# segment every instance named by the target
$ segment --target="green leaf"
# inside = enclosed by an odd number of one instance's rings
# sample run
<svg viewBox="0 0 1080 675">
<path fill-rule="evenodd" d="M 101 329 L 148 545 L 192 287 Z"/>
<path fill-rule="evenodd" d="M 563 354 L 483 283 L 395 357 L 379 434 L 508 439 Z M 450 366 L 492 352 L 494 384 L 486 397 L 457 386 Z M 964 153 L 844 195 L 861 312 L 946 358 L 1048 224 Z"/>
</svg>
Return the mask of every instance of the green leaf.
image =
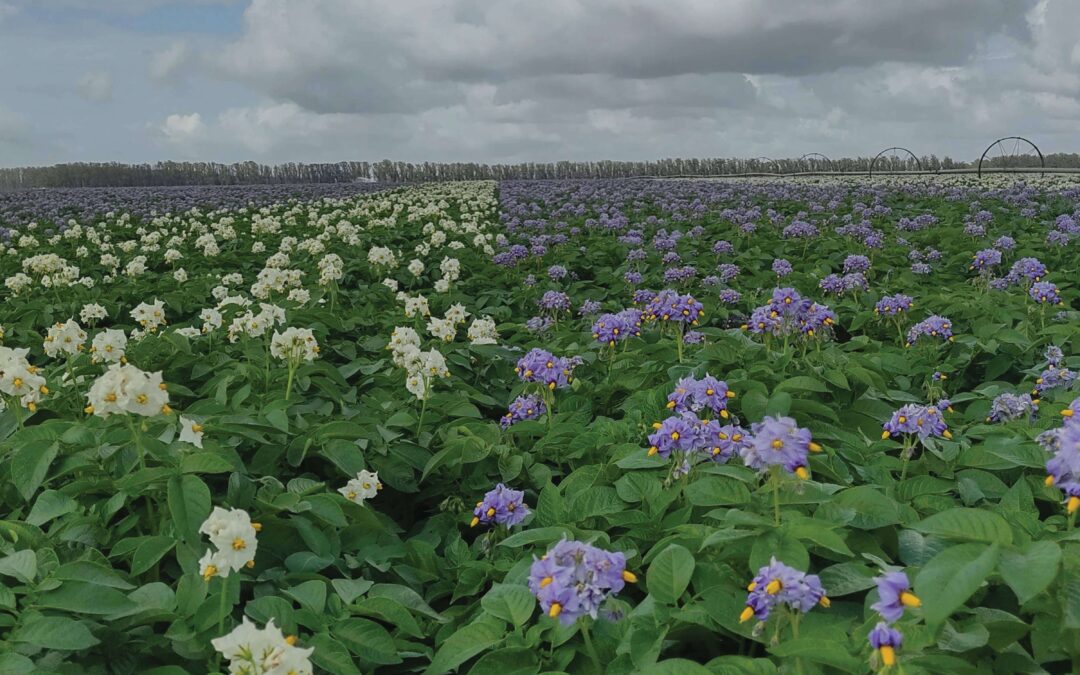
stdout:
<svg viewBox="0 0 1080 675">
<path fill-rule="evenodd" d="M 85 614 L 106 615 L 118 614 L 132 610 L 137 606 L 121 592 L 113 588 L 99 585 L 71 581 L 63 583 L 58 589 L 39 594 L 36 605 L 40 607 L 56 609 Z"/>
<path fill-rule="evenodd" d="M 843 644 L 834 640 L 823 639 L 818 637 L 804 637 L 796 639 L 788 639 L 777 645 L 770 647 L 769 651 L 773 654 L 784 658 L 801 658 L 812 662 L 824 664 L 839 669 L 844 672 L 860 672 L 866 667 L 847 650 Z"/>
<path fill-rule="evenodd" d="M 58 517 L 74 511 L 78 508 L 78 502 L 70 496 L 54 490 L 45 490 L 39 495 L 25 521 L 31 525 L 40 526 Z"/>
<path fill-rule="evenodd" d="M 649 594 L 660 602 L 668 604 L 675 604 L 687 588 L 695 567 L 695 561 L 691 552 L 678 544 L 671 544 L 657 555 L 653 560 L 647 572 L 647 586 Z"/>
<path fill-rule="evenodd" d="M 536 599 L 526 586 L 510 584 L 495 584 L 487 594 L 481 599 L 481 605 L 486 612 L 506 621 L 515 627 L 522 626 L 531 617 L 536 605 Z"/>
<path fill-rule="evenodd" d="M 453 671 L 464 662 L 499 643 L 504 638 L 504 629 L 502 623 L 483 619 L 475 623 L 463 626 L 447 638 L 439 647 L 429 667 L 424 671 L 424 675 L 439 675 Z"/>
<path fill-rule="evenodd" d="M 511 548 L 516 548 L 531 544 L 542 543 L 550 543 L 572 535 L 572 532 L 566 526 L 553 526 L 548 527 L 525 530 L 510 536 L 500 542 L 499 545 Z"/>
<path fill-rule="evenodd" d="M 340 640 L 352 652 L 365 661 L 380 665 L 389 665 L 401 663 L 402 659 L 398 656 L 397 647 L 393 638 L 387 630 L 379 624 L 369 620 L 360 618 L 352 618 L 335 623 L 331 628 L 332 635 Z"/>
<path fill-rule="evenodd" d="M 1033 543 L 1022 552 L 1007 550 L 1002 552 L 1001 560 L 998 566 L 998 572 L 1009 587 L 1013 590 L 1022 605 L 1046 589 L 1056 579 L 1062 556 L 1061 546 L 1051 541 L 1038 541 Z"/>
<path fill-rule="evenodd" d="M 344 603 L 348 604 L 352 603 L 355 599 L 368 591 L 373 585 L 372 581 L 364 579 L 332 579 L 331 585 Z"/>
<path fill-rule="evenodd" d="M 751 497 L 750 492 L 745 483 L 731 477 L 706 474 L 685 487 L 684 493 L 692 505 L 705 507 L 716 506 L 723 506 L 749 503 Z"/>
<path fill-rule="evenodd" d="M 44 440 L 28 441 L 13 454 L 10 466 L 12 482 L 19 493 L 28 502 L 45 479 L 50 465 L 59 452 L 59 446 L 56 442 Z"/>
<path fill-rule="evenodd" d="M 177 533 L 182 540 L 191 543 L 198 541 L 199 537 L 198 530 L 211 511 L 211 503 L 210 490 L 201 479 L 193 475 L 185 475 L 171 478 L 168 483 L 167 496 L 168 505 Z"/>
<path fill-rule="evenodd" d="M 937 513 L 912 526 L 912 529 L 928 534 L 959 540 L 1001 544 L 1007 546 L 1011 544 L 1013 539 L 1012 531 L 1005 519 L 994 512 L 971 508 L 956 508 Z"/>
<path fill-rule="evenodd" d="M 920 571 L 915 581 L 915 588 L 923 603 L 923 614 L 928 624 L 936 627 L 967 601 L 990 575 L 998 561 L 1000 549 L 997 544 L 990 545 L 969 543 L 954 546 L 943 551 L 932 559 Z"/>
<path fill-rule="evenodd" d="M 82 622 L 66 617 L 36 615 L 19 628 L 12 637 L 13 641 L 26 643 L 45 649 L 67 650 L 72 651 L 87 649 L 96 645 L 100 642 Z"/>
<path fill-rule="evenodd" d="M 181 472 L 187 474 L 217 474 L 231 472 L 237 468 L 223 456 L 210 452 L 200 452 L 186 455 L 182 458 L 180 464 Z"/>
<path fill-rule="evenodd" d="M 789 390 L 800 391 L 807 391 L 823 393 L 828 391 L 827 387 L 824 383 L 817 379 L 809 376 L 800 375 L 789 378 L 775 387 L 774 391 L 785 391 Z"/>
<path fill-rule="evenodd" d="M 131 566 L 132 575 L 138 575 L 148 570 L 173 548 L 175 541 L 172 537 L 152 536 L 144 539 L 134 551 Z"/>
<path fill-rule="evenodd" d="M 357 667 L 345 646 L 336 639 L 325 633 L 321 633 L 312 637 L 305 646 L 315 648 L 310 658 L 312 663 L 327 672 L 337 675 L 361 675 L 361 671 Z"/>
<path fill-rule="evenodd" d="M 470 670 L 468 675 L 533 675 L 539 671 L 540 666 L 536 649 L 520 648 L 499 649 L 488 653 L 481 657 Z"/>
<path fill-rule="evenodd" d="M 37 557 L 34 551 L 29 549 L 25 549 L 8 555 L 0 559 L 0 574 L 13 577 L 24 583 L 32 583 L 37 573 Z"/>
</svg>

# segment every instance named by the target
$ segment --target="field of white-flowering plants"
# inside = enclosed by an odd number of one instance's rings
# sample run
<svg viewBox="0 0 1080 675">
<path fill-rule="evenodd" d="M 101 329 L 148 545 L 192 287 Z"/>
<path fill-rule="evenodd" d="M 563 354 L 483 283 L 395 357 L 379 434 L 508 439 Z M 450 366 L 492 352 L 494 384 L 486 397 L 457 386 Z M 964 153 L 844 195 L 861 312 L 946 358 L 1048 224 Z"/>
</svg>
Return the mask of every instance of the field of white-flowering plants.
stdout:
<svg viewBox="0 0 1080 675">
<path fill-rule="evenodd" d="M 1069 180 L 886 178 L 878 180 L 608 180 L 447 183 L 378 190 L 378 186 L 42 191 L 0 195 L 0 395 L 0 673 L 173 675 L 223 672 L 252 675 L 360 672 L 773 674 L 780 673 L 1062 673 L 1080 671 L 1080 388 L 1080 188 Z"/>
</svg>

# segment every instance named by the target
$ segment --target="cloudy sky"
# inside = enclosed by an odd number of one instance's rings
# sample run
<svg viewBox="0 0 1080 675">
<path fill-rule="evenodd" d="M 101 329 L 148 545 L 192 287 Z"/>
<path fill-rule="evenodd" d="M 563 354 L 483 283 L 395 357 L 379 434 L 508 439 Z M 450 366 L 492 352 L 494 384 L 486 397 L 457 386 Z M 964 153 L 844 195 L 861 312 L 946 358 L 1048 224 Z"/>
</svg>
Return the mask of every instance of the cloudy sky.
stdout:
<svg viewBox="0 0 1080 675">
<path fill-rule="evenodd" d="M 836 156 L 870 155 L 894 145 L 971 160 L 995 137 L 1017 134 L 1034 139 L 1045 152 L 1080 150 L 1080 1 L 1058 0 L 497 0 L 0 0 L 0 167 L 71 161 L 248 160 L 267 162 L 395 159 L 499 162 L 704 156 L 791 157 L 814 151 Z"/>
</svg>

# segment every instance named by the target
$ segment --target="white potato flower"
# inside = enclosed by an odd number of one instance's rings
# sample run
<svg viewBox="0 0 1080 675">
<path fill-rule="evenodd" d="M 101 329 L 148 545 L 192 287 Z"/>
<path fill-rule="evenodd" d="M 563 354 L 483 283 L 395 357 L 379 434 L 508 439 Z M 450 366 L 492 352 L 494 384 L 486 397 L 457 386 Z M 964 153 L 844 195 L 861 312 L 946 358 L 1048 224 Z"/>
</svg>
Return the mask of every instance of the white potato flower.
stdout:
<svg viewBox="0 0 1080 675">
<path fill-rule="evenodd" d="M 168 393 L 160 372 L 147 373 L 132 365 L 114 363 L 92 384 L 87 396 L 89 404 L 85 412 L 103 418 L 113 414 L 134 414 L 148 417 L 171 413 Z"/>
<path fill-rule="evenodd" d="M 178 439 L 182 442 L 189 443 L 201 449 L 203 446 L 202 440 L 204 433 L 204 427 L 197 422 L 186 417 L 180 416 L 179 421 L 179 428 L 180 434 Z"/>
<path fill-rule="evenodd" d="M 476 318 L 468 328 L 467 335 L 471 343 L 475 345 L 493 344 L 497 344 L 498 340 L 498 335 L 495 321 L 487 317 L 482 318 Z"/>
<path fill-rule="evenodd" d="M 301 361 L 311 362 L 318 356 L 319 350 L 317 342 L 310 329 L 291 327 L 280 333 L 275 331 L 271 340 L 270 353 L 275 357 L 283 360 L 297 362 Z"/>
<path fill-rule="evenodd" d="M 85 304 L 80 311 L 80 318 L 83 322 L 90 323 L 102 319 L 107 318 L 107 310 L 99 304 L 93 303 Z"/>
<path fill-rule="evenodd" d="M 217 552 L 208 551 L 201 562 L 201 575 L 208 580 L 214 576 L 227 576 L 246 567 L 253 567 L 257 548 L 256 533 L 261 530 L 261 525 L 252 522 L 249 514 L 245 510 L 233 508 L 228 510 L 216 506 L 210 515 L 200 527 L 199 532 L 207 535 Z"/>
<path fill-rule="evenodd" d="M 63 323 L 57 323 L 50 328 L 44 340 L 43 349 L 50 358 L 54 358 L 60 355 L 72 356 L 78 354 L 84 347 L 87 335 L 73 318 Z"/>
<path fill-rule="evenodd" d="M 211 640 L 212 647 L 229 661 L 228 672 L 235 675 L 312 675 L 313 669 L 309 658 L 315 649 L 295 647 L 295 638 L 284 636 L 271 617 L 263 630 L 258 629 L 245 615 L 241 623 L 228 634 Z"/>
<path fill-rule="evenodd" d="M 130 312 L 130 316 L 139 323 L 142 328 L 149 332 L 154 332 L 158 327 L 167 323 L 165 319 L 164 308 L 164 303 L 156 298 L 153 303 L 141 303 Z"/>
<path fill-rule="evenodd" d="M 363 505 L 364 501 L 375 497 L 378 491 L 382 489 L 382 485 L 379 481 L 378 472 L 371 472 L 364 470 L 358 473 L 356 478 L 350 479 L 346 485 L 338 490 L 345 498 L 359 505 Z"/>
<path fill-rule="evenodd" d="M 123 363 L 128 339 L 123 331 L 115 329 L 106 329 L 94 336 L 91 348 L 91 358 L 94 363 L 104 362 L 109 363 Z"/>
</svg>

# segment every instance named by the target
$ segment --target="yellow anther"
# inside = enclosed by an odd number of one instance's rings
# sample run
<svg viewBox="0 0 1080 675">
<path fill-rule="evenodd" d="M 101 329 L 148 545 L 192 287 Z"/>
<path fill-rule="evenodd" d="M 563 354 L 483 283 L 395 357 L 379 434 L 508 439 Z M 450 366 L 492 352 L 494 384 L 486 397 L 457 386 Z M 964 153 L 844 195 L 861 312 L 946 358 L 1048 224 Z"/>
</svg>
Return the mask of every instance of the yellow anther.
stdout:
<svg viewBox="0 0 1080 675">
<path fill-rule="evenodd" d="M 900 595 L 899 599 L 904 606 L 912 608 L 917 608 L 921 606 L 921 600 L 914 594 L 908 591 L 903 591 Z"/>
<path fill-rule="evenodd" d="M 559 603 L 552 603 L 549 610 L 548 615 L 552 618 L 557 618 L 560 614 L 562 610 L 562 605 Z"/>
<path fill-rule="evenodd" d="M 740 623 L 744 623 L 748 621 L 754 617 L 755 613 L 752 607 L 746 606 L 740 615 L 739 619 Z"/>
<path fill-rule="evenodd" d="M 895 651 L 893 647 L 888 645 L 884 645 L 879 649 L 883 665 L 892 667 L 896 662 Z"/>
<path fill-rule="evenodd" d="M 628 583 L 636 583 L 638 580 L 637 576 L 633 573 L 625 569 L 622 574 L 623 580 Z"/>
</svg>

